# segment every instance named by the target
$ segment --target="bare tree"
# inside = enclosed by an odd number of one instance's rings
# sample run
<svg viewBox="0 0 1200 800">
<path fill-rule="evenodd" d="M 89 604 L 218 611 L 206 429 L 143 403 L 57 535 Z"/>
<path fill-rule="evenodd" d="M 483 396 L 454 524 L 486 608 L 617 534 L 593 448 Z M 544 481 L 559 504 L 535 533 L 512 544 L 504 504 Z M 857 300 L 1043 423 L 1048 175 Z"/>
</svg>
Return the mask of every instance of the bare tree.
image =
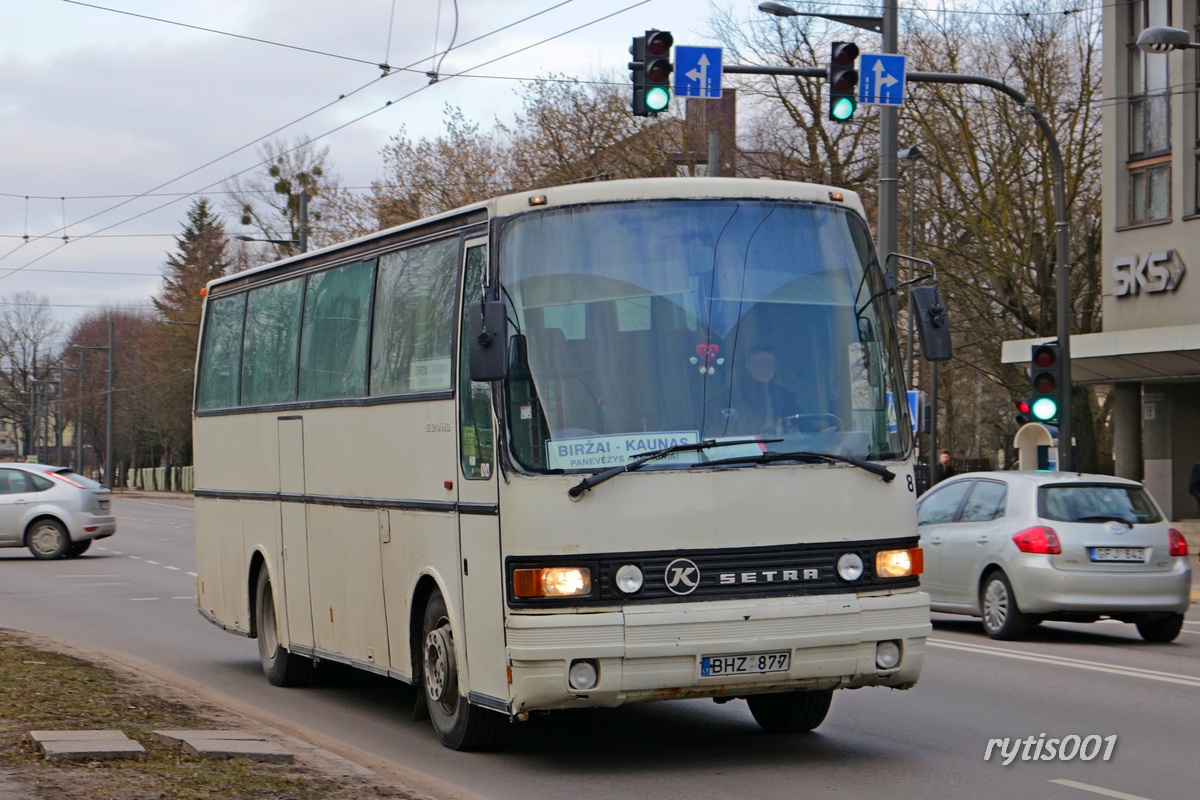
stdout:
<svg viewBox="0 0 1200 800">
<path fill-rule="evenodd" d="M 231 194 L 229 203 L 230 211 L 242 225 L 254 228 L 263 238 L 298 242 L 301 237 L 301 213 L 302 201 L 307 205 L 310 245 L 317 246 L 330 244 L 342 238 L 327 230 L 322 224 L 328 200 L 339 195 L 339 179 L 333 171 L 328 147 L 317 147 L 304 136 L 290 142 L 275 139 L 264 141 L 259 150 L 262 167 L 245 175 L 235 176 L 224 185 Z M 260 263 L 292 254 L 293 248 L 287 245 L 270 245 L 271 251 L 252 250 L 267 255 L 250 261 Z"/>
<path fill-rule="evenodd" d="M 50 395 L 51 381 L 62 380 L 51 368 L 57 361 L 57 340 L 62 328 L 52 315 L 48 299 L 29 292 L 20 292 L 0 302 L 0 412 L 16 428 L 20 454 L 32 454 L 32 446 L 36 433 L 34 429 L 36 404 Z"/>
</svg>

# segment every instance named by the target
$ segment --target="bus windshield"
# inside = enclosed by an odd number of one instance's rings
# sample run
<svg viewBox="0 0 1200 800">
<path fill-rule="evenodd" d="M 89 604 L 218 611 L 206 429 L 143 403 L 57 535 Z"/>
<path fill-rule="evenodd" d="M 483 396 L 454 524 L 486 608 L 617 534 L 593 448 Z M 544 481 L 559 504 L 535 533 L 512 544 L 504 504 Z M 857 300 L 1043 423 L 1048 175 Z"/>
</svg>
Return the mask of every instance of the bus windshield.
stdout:
<svg viewBox="0 0 1200 800">
<path fill-rule="evenodd" d="M 646 465 L 646 469 L 689 467 L 753 451 L 829 453 L 868 459 L 906 458 L 912 439 L 898 351 L 882 275 L 875 263 L 868 229 L 860 216 L 834 205 L 789 201 L 689 199 L 584 205 L 515 216 L 501 223 L 499 246 L 500 283 L 508 314 L 509 366 L 505 389 L 508 439 L 515 462 L 531 472 L 589 472 L 619 466 L 649 451 L 711 439 L 743 442 L 723 448 L 686 449 Z"/>
</svg>

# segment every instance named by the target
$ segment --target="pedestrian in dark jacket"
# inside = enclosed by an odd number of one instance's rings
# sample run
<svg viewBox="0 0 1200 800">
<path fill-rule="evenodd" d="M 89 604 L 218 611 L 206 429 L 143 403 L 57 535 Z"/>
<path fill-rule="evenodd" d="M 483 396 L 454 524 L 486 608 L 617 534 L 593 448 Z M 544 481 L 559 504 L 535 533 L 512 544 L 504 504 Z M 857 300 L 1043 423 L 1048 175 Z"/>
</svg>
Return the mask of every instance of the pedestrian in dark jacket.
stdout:
<svg viewBox="0 0 1200 800">
<path fill-rule="evenodd" d="M 943 450 L 939 456 L 939 460 L 935 468 L 935 483 L 938 483 L 957 474 L 957 470 L 951 465 L 951 454 L 949 450 Z"/>
<path fill-rule="evenodd" d="M 1200 505 L 1200 460 L 1192 468 L 1188 488 L 1189 493 L 1197 500 L 1198 505 Z"/>
</svg>

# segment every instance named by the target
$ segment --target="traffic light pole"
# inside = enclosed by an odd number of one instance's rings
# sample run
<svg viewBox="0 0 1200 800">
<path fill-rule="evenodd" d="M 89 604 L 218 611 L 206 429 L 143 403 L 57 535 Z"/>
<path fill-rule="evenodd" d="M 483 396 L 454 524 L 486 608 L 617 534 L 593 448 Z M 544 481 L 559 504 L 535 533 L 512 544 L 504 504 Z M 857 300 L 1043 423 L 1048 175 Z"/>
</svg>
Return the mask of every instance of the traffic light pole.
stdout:
<svg viewBox="0 0 1200 800">
<path fill-rule="evenodd" d="M 1031 116 L 1045 137 L 1053 175 L 1053 198 L 1055 218 L 1057 336 L 1061 361 L 1061 385 L 1059 389 L 1059 465 L 1067 464 L 1068 471 L 1075 471 L 1076 463 L 1072 432 L 1069 267 L 1068 263 L 1070 240 L 1065 184 L 1065 169 L 1060 147 L 1055 132 L 1039 109 L 1022 93 L 998 80 L 974 75 L 951 73 L 907 72 L 905 80 L 916 83 L 972 84 L 992 88 L 1009 96 Z M 781 75 L 800 77 L 827 78 L 827 69 L 813 67 L 787 67 L 724 65 L 723 72 L 732 74 Z M 881 195 L 889 184 L 882 180 L 885 172 L 881 164 Z"/>
</svg>

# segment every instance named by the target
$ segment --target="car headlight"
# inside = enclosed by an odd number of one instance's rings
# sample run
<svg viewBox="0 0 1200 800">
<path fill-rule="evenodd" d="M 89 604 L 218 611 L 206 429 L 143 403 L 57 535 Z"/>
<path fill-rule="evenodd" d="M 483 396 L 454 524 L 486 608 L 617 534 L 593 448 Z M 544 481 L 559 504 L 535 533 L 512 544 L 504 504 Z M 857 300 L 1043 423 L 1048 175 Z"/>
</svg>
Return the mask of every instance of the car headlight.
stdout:
<svg viewBox="0 0 1200 800">
<path fill-rule="evenodd" d="M 563 597 L 586 595 L 591 592 L 591 580 L 590 569 L 583 567 L 546 567 L 514 569 L 512 579 L 513 595 L 518 598 Z"/>
</svg>

